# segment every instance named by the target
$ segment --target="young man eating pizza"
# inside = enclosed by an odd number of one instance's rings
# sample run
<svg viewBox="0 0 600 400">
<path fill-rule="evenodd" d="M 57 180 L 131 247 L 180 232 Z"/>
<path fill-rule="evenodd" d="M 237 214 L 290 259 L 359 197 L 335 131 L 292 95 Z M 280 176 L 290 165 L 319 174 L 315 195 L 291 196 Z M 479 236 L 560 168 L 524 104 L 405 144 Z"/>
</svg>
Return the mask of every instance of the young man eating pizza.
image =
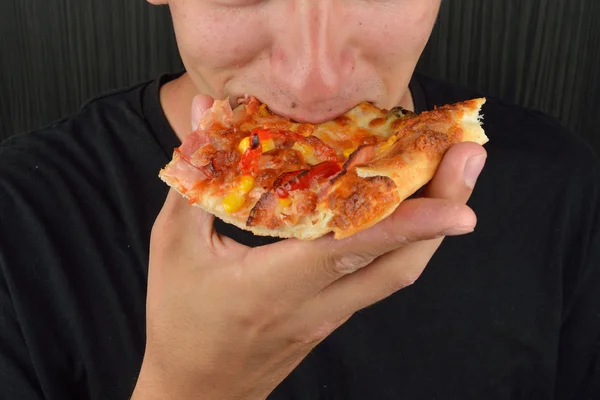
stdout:
<svg viewBox="0 0 600 400">
<path fill-rule="evenodd" d="M 433 399 L 474 399 L 591 398 L 598 394 L 598 340 L 600 336 L 600 175 L 598 160 L 586 146 L 547 116 L 488 97 L 481 111 L 488 144 L 464 141 L 446 148 L 426 186 L 396 207 L 388 217 L 345 238 L 323 235 L 313 240 L 277 239 L 253 234 L 193 206 L 157 177 L 192 131 L 200 125 L 215 102 L 227 99 L 233 104 L 253 95 L 273 113 L 298 123 L 315 125 L 338 118 L 365 101 L 385 111 L 398 106 L 418 114 L 449 104 L 482 98 L 482 94 L 413 73 L 434 24 L 441 0 L 372 1 L 304 0 L 151 0 L 170 7 L 185 73 L 172 74 L 91 100 L 77 114 L 43 129 L 11 138 L 0 146 L 0 303 L 3 324 L 0 333 L 0 389 L 7 398 L 22 399 Z M 373 209 L 384 199 L 375 197 L 359 206 Z"/>
</svg>

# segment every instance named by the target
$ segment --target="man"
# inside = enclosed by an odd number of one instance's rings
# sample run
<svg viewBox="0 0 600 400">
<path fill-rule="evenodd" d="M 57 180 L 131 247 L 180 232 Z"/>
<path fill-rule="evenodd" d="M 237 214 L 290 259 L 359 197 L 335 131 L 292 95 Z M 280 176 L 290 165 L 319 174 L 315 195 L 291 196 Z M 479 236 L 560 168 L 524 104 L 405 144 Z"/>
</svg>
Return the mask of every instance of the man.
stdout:
<svg viewBox="0 0 600 400">
<path fill-rule="evenodd" d="M 313 124 L 335 117 L 363 100 L 388 109 L 398 104 L 418 112 L 480 94 L 413 73 L 434 24 L 441 0 L 372 1 L 300 0 L 150 0 L 170 6 L 185 71 L 94 99 L 76 114 L 52 126 L 7 140 L 0 148 L 0 285 L 0 390 L 6 399 L 293 399 L 569 399 L 598 396 L 598 344 L 600 322 L 600 169 L 592 152 L 548 117 L 490 98 L 484 110 L 489 145 L 461 144 L 449 149 L 433 181 L 416 197 L 403 203 L 392 216 L 371 229 L 339 242 L 327 237 L 311 242 L 258 238 L 227 225 L 188 205 L 157 179 L 157 172 L 214 99 L 254 94 L 276 112 Z"/>
</svg>

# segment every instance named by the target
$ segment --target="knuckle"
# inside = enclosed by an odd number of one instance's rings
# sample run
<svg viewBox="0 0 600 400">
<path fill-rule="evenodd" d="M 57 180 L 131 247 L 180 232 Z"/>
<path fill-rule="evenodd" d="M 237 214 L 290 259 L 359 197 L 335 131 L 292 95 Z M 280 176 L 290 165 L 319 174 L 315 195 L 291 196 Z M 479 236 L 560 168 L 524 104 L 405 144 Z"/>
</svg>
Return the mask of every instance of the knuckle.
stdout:
<svg viewBox="0 0 600 400">
<path fill-rule="evenodd" d="M 399 224 L 391 224 L 391 226 L 380 224 L 377 227 L 381 234 L 381 244 L 385 246 L 385 248 L 390 249 L 394 249 L 402 247 L 410 242 L 409 238 L 406 235 L 404 231 L 400 232 L 396 229 L 393 229 Z"/>
<path fill-rule="evenodd" d="M 159 255 L 164 256 L 179 252 L 182 243 L 174 232 L 170 229 L 168 225 L 166 226 L 162 219 L 159 217 L 156 221 L 151 230 L 149 243 L 150 247 L 150 252 L 155 256 Z"/>
<path fill-rule="evenodd" d="M 341 322 L 332 323 L 330 322 L 325 322 L 318 325 L 307 332 L 304 332 L 300 334 L 293 335 L 290 340 L 291 343 L 295 345 L 306 346 L 315 346 L 326 338 L 336 329 L 341 325 Z"/>
<path fill-rule="evenodd" d="M 373 262 L 377 256 L 371 254 L 363 253 L 358 253 L 348 252 L 336 257 L 331 264 L 332 273 L 337 276 L 349 275 L 366 266 Z"/>
<path fill-rule="evenodd" d="M 387 288 L 392 292 L 396 292 L 414 284 L 420 276 L 420 273 L 408 272 L 396 277 L 388 280 L 389 287 Z"/>
<path fill-rule="evenodd" d="M 306 346 L 311 347 L 316 345 L 320 342 L 326 338 L 314 332 L 307 334 L 299 334 L 291 337 L 289 341 L 291 345 L 304 347 Z"/>
<path fill-rule="evenodd" d="M 167 214 L 161 211 L 156 218 L 152 226 L 150 234 L 150 243 L 159 243 L 170 239 L 172 235 L 171 231 L 173 231 L 172 226 L 174 225 L 171 217 Z"/>
<path fill-rule="evenodd" d="M 253 331 L 257 334 L 262 334 L 265 332 L 271 331 L 284 320 L 287 312 L 285 307 L 279 302 L 275 301 L 270 301 L 260 298 L 254 298 L 253 300 L 247 299 L 237 307 L 236 316 L 239 325 L 240 325 L 249 331 Z"/>
<path fill-rule="evenodd" d="M 163 225 L 164 225 L 164 215 L 161 213 L 159 213 L 153 223 L 151 230 L 151 240 L 157 236 L 159 236 Z"/>
</svg>

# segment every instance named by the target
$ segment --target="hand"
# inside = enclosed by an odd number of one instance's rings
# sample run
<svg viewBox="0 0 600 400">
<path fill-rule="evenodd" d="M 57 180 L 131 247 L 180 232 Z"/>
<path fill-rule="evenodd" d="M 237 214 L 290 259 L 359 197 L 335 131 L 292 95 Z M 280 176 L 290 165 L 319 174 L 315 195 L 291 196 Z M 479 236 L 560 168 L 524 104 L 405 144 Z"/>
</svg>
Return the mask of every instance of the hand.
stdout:
<svg viewBox="0 0 600 400">
<path fill-rule="evenodd" d="M 487 155 L 482 147 L 473 143 L 463 143 L 450 148 L 422 198 L 404 201 L 392 215 L 375 226 L 346 239 L 336 241 L 330 235 L 308 243 L 292 239 L 257 248 L 248 248 L 216 233 L 213 227 L 213 217 L 196 207 L 191 207 L 175 192 L 171 191 L 154 225 L 151 238 L 147 306 L 147 342 L 143 364 L 133 399 L 220 399 L 264 399 L 301 361 L 315 346 L 356 312 L 415 282 L 445 236 L 469 233 L 475 228 L 476 216 L 466 204 Z M 194 100 L 195 118 L 209 107 L 212 100 L 200 96 Z"/>
</svg>

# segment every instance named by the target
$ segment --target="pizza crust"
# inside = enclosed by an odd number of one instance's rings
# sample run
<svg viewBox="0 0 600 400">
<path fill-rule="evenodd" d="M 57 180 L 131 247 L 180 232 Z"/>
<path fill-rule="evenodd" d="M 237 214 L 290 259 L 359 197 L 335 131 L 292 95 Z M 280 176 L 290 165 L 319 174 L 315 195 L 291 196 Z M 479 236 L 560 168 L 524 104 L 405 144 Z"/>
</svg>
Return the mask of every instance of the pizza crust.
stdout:
<svg viewBox="0 0 600 400">
<path fill-rule="evenodd" d="M 450 124 L 437 124 L 438 130 L 431 133 L 433 143 L 428 151 L 419 145 L 419 141 L 427 142 L 418 131 L 412 136 L 400 138 L 392 147 L 379 157 L 369 163 L 355 167 L 358 177 L 365 178 L 377 176 L 385 176 L 390 178 L 396 183 L 398 196 L 398 200 L 387 208 L 386 212 L 378 216 L 367 224 L 355 227 L 351 230 L 343 231 L 336 231 L 336 238 L 346 237 L 373 225 L 389 216 L 399 204 L 429 182 L 433 177 L 445 153 L 449 147 L 457 143 L 470 141 L 483 145 L 489 140 L 481 126 L 480 108 L 485 104 L 485 99 L 475 99 L 462 103 L 443 107 L 433 111 L 423 113 L 419 119 L 425 122 L 429 119 L 439 120 L 439 113 L 446 114 L 444 119 L 454 122 Z M 459 135 L 452 137 L 452 133 Z"/>
</svg>

